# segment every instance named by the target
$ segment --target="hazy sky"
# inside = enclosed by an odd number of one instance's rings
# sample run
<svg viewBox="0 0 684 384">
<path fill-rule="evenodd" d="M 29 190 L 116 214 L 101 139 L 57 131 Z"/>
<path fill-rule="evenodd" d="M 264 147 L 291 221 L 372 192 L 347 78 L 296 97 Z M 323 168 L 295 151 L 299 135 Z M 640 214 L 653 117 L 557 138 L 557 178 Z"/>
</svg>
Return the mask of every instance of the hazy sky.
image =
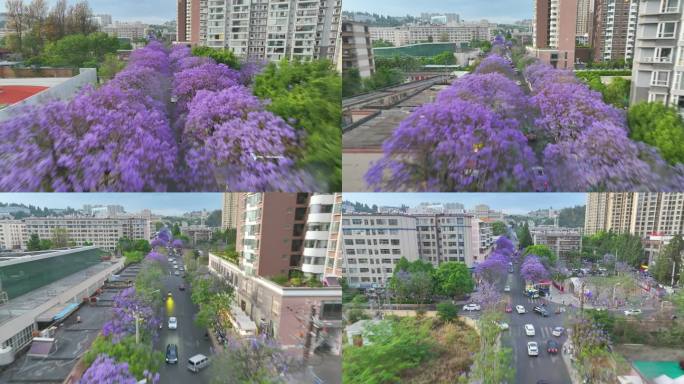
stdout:
<svg viewBox="0 0 684 384">
<path fill-rule="evenodd" d="M 474 21 L 485 19 L 490 21 L 506 23 L 524 19 L 531 19 L 533 10 L 533 0 L 425 0 L 421 1 L 409 0 L 343 0 L 343 11 L 361 11 L 396 16 L 404 16 L 408 14 L 418 16 L 421 12 L 440 13 L 459 13 L 462 19 L 469 21 Z"/>
<path fill-rule="evenodd" d="M 186 212 L 195 211 L 206 209 L 210 211 L 222 208 L 222 194 L 218 193 L 0 193 L 0 202 L 7 203 L 21 203 L 29 205 L 52 208 L 64 208 L 68 206 L 80 210 L 84 204 L 99 204 L 104 205 L 115 204 L 122 205 L 127 212 L 137 212 L 146 208 L 150 209 L 155 213 L 167 215 L 179 215 Z"/>
<path fill-rule="evenodd" d="M 177 2 L 174 0 L 87 0 L 94 14 L 112 14 L 113 20 L 126 21 L 140 21 L 152 24 L 158 24 L 175 19 L 177 14 L 176 11 Z M 57 0 L 46 0 L 50 9 Z M 5 0 L 0 0 L 3 13 L 5 9 Z M 67 0 L 68 5 L 74 4 L 78 0 Z M 25 3 L 30 3 L 31 0 L 24 0 Z"/>
<path fill-rule="evenodd" d="M 502 210 L 506 213 L 515 214 L 520 214 L 539 209 L 553 208 L 557 209 L 586 204 L 586 193 L 580 193 L 344 193 L 343 198 L 352 202 L 356 201 L 370 205 L 375 204 L 379 206 L 399 206 L 403 204 L 413 207 L 423 202 L 438 203 L 445 203 L 452 202 L 464 204 L 466 208 L 472 208 L 478 204 L 488 204 L 491 209 Z"/>
</svg>

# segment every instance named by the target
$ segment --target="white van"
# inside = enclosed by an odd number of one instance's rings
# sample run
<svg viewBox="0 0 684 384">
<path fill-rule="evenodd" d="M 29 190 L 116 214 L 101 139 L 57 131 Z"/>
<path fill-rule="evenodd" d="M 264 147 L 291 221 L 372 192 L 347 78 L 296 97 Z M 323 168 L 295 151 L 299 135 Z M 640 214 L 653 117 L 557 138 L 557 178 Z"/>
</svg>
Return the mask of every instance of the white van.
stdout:
<svg viewBox="0 0 684 384">
<path fill-rule="evenodd" d="M 200 354 L 199 354 L 192 356 L 188 361 L 188 369 L 193 372 L 197 373 L 198 372 L 209 364 L 209 360 L 207 356 Z"/>
</svg>

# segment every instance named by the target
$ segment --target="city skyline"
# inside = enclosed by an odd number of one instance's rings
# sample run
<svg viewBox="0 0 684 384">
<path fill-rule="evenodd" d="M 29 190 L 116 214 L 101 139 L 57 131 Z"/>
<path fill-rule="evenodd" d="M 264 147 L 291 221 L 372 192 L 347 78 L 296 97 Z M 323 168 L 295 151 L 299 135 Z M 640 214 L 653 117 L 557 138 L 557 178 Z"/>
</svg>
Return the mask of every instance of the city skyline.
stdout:
<svg viewBox="0 0 684 384">
<path fill-rule="evenodd" d="M 444 1 L 434 1 L 427 4 L 423 2 L 418 3 L 408 0 L 379 0 L 370 4 L 366 1 L 360 0 L 343 0 L 343 11 L 354 11 L 374 13 L 393 16 L 404 16 L 409 15 L 418 16 L 422 13 L 458 13 L 463 21 L 477 21 L 484 19 L 494 22 L 511 23 L 518 20 L 531 19 L 533 10 L 532 2 L 528 0 L 492 0 L 484 10 L 481 3 L 468 0 L 450 0 L 447 6 Z"/>
<path fill-rule="evenodd" d="M 122 21 L 126 22 L 139 21 L 150 24 L 159 24 L 176 19 L 176 3 L 171 0 L 148 0 L 144 1 L 122 0 L 89 0 L 88 2 L 93 14 L 111 14 L 113 21 Z M 56 2 L 56 0 L 47 0 L 48 7 L 52 7 Z M 1 2 L 3 11 L 6 11 L 6 0 Z M 76 2 L 69 0 L 67 4 L 71 5 Z"/>
<path fill-rule="evenodd" d="M 414 207 L 421 203 L 460 203 L 469 209 L 478 204 L 485 204 L 495 210 L 500 210 L 508 214 L 524 214 L 539 209 L 547 209 L 551 207 L 558 209 L 586 204 L 586 193 L 562 193 L 542 194 L 546 198 L 542 200 L 537 193 L 344 193 L 342 198 L 346 201 L 365 203 L 370 206 L 374 204 L 381 206 L 399 206 L 403 204 Z"/>
<path fill-rule="evenodd" d="M 127 212 L 137 212 L 143 209 L 150 209 L 153 213 L 172 216 L 194 211 L 200 211 L 204 209 L 209 211 L 220 210 L 222 206 L 222 193 L 48 193 L 0 193 L 0 203 L 13 203 L 60 209 L 68 208 L 81 209 L 84 204 L 97 205 L 122 205 Z"/>
</svg>

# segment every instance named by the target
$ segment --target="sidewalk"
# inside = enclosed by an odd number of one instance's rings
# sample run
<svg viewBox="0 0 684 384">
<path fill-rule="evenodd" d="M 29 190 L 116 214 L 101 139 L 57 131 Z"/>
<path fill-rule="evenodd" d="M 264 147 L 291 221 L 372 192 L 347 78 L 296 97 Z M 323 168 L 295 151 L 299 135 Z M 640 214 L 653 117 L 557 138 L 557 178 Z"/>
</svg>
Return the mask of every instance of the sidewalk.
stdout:
<svg viewBox="0 0 684 384">
<path fill-rule="evenodd" d="M 562 355 L 563 361 L 570 376 L 572 384 L 583 384 L 579 374 L 576 370 L 572 362 L 570 350 L 571 351 L 573 347 L 572 343 L 569 339 L 563 344 L 562 351 Z"/>
<path fill-rule="evenodd" d="M 580 300 L 572 294 L 566 292 L 562 292 L 556 288 L 552 285 L 550 288 L 550 295 L 545 298 L 549 301 L 558 304 L 566 305 L 571 305 L 576 308 L 580 308 Z M 589 309 L 593 309 L 594 307 L 586 301 L 584 303 L 584 308 Z"/>
</svg>

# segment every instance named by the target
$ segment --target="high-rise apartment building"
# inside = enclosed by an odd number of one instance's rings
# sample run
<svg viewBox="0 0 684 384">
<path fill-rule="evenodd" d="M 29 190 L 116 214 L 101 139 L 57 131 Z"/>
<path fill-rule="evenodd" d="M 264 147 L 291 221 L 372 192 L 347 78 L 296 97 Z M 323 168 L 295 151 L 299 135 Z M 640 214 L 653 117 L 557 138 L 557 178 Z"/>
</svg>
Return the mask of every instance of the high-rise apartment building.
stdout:
<svg viewBox="0 0 684 384">
<path fill-rule="evenodd" d="M 584 45 L 589 45 L 589 39 L 593 26 L 593 13 L 595 2 L 595 0 L 578 0 L 577 5 L 576 35 L 577 43 Z"/>
<path fill-rule="evenodd" d="M 341 211 L 341 196 L 329 194 L 286 193 L 248 193 L 239 195 L 236 248 L 240 256 L 240 266 L 247 274 L 265 277 L 288 275 L 291 270 L 301 270 L 306 275 L 313 275 L 320 279 L 330 276 L 341 277 L 337 273 L 341 268 L 338 252 L 339 223 Z"/>
<path fill-rule="evenodd" d="M 485 260 L 492 248 L 492 233 L 490 224 L 468 213 L 445 212 L 441 213 L 388 214 L 345 214 L 342 220 L 342 229 L 344 268 L 343 273 L 350 286 L 366 288 L 374 286 L 383 286 L 392 275 L 396 264 L 403 256 L 410 261 L 419 259 L 431 263 L 435 266 L 448 261 L 462 262 L 471 267 Z"/>
<path fill-rule="evenodd" d="M 595 0 L 595 6 L 593 12 L 593 23 L 591 34 L 594 61 L 604 61 L 630 59 L 633 57 L 639 8 L 639 0 Z"/>
<path fill-rule="evenodd" d="M 684 21 L 683 0 L 640 0 L 637 36 L 632 74 L 632 86 L 630 96 L 631 103 L 635 103 L 640 101 L 659 102 L 675 107 L 682 113 L 684 109 L 684 84 L 682 76 L 684 72 L 684 47 L 681 46 L 682 39 L 682 25 Z"/>
<path fill-rule="evenodd" d="M 342 30 L 341 34 L 342 42 L 342 49 L 343 71 L 347 71 L 353 68 L 357 69 L 361 78 L 366 78 L 372 76 L 375 71 L 375 67 L 371 39 L 368 25 L 360 23 L 345 21 L 342 24 Z"/>
<path fill-rule="evenodd" d="M 223 193 L 222 212 L 222 222 L 221 227 L 223 230 L 230 229 L 234 229 L 237 227 L 239 199 L 239 193 Z"/>
<path fill-rule="evenodd" d="M 178 40 L 217 48 L 227 48 L 239 56 L 278 61 L 284 58 L 305 60 L 318 59 L 335 60 L 341 21 L 341 0 L 180 0 L 178 4 Z"/>
<path fill-rule="evenodd" d="M 637 193 L 590 193 L 587 200 L 587 211 L 591 215 L 585 215 L 585 234 L 590 235 L 600 231 L 610 231 L 618 233 L 630 233 L 642 237 L 657 233 L 664 235 L 671 235 L 684 233 L 684 193 L 653 193 L 639 192 Z"/>
<path fill-rule="evenodd" d="M 573 69 L 575 60 L 578 0 L 534 0 L 533 54 L 542 61 L 556 68 L 565 69 Z"/>
</svg>

